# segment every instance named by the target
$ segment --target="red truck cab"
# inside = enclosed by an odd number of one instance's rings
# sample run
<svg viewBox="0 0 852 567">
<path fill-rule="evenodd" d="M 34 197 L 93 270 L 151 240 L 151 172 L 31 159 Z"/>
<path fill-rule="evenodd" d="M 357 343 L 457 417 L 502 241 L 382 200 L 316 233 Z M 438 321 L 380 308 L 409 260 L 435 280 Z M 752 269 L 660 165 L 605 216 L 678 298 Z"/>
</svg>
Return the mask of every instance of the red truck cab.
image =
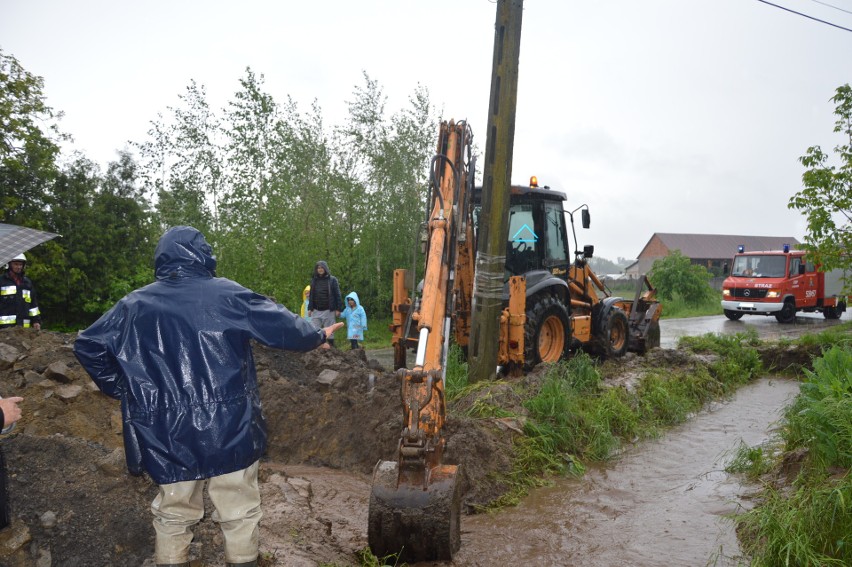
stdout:
<svg viewBox="0 0 852 567">
<path fill-rule="evenodd" d="M 805 251 L 790 251 L 786 246 L 784 251 L 739 252 L 732 261 L 730 274 L 723 283 L 721 306 L 727 319 L 738 320 L 745 314 L 774 315 L 780 323 L 794 323 L 797 311 L 812 312 L 822 312 L 826 319 L 838 319 L 846 309 L 847 297 L 842 295 L 844 271 L 821 272 L 805 258 Z"/>
</svg>

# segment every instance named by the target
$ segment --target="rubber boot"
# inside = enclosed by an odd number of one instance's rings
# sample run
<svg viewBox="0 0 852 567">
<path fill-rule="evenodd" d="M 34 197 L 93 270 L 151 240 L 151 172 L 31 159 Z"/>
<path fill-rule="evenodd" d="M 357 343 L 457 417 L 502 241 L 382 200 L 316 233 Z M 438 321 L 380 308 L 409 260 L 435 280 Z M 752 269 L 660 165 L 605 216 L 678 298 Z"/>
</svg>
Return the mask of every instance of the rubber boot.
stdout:
<svg viewBox="0 0 852 567">
<path fill-rule="evenodd" d="M 243 563 L 226 563 L 226 567 L 257 567 L 258 563 L 257 564 L 257 560 L 247 562 Z"/>
</svg>

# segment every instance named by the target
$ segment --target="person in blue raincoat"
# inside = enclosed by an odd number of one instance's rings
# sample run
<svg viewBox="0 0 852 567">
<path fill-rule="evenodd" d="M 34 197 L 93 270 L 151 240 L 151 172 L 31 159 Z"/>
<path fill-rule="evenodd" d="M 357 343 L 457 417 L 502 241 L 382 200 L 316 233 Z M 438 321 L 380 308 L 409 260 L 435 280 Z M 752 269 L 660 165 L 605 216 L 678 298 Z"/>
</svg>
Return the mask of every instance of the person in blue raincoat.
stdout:
<svg viewBox="0 0 852 567">
<path fill-rule="evenodd" d="M 255 566 L 258 560 L 258 523 L 262 515 L 257 477 L 259 459 L 266 451 L 267 437 L 250 340 L 283 350 L 306 351 L 319 347 L 342 322 L 321 330 L 275 302 L 228 279 L 215 276 L 216 259 L 204 236 L 191 226 L 169 228 L 160 239 L 155 252 L 155 282 L 128 294 L 76 339 L 73 352 L 103 393 L 121 401 L 124 443 L 128 470 L 137 475 L 145 470 L 160 487 L 151 507 L 154 516 L 156 565 L 189 565 L 189 545 L 193 537 L 191 527 L 204 516 L 203 493 L 205 483 L 224 537 L 225 557 L 228 566 Z"/>
<path fill-rule="evenodd" d="M 351 348 L 356 349 L 360 348 L 358 342 L 364 340 L 364 333 L 367 329 L 367 316 L 365 310 L 360 304 L 357 293 L 353 291 L 347 295 L 345 299 L 346 307 L 341 313 L 341 317 L 346 319 L 347 331 L 347 337 L 350 341 Z"/>
</svg>

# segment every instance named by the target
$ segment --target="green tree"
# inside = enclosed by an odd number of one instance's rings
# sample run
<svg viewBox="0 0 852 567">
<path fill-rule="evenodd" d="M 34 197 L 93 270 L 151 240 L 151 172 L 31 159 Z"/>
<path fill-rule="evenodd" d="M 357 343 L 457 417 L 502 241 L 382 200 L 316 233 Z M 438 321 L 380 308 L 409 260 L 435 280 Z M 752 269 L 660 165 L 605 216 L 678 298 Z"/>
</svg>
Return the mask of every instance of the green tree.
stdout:
<svg viewBox="0 0 852 567">
<path fill-rule="evenodd" d="M 802 212 L 808 220 L 804 246 L 813 260 L 827 270 L 838 268 L 852 269 L 852 88 L 848 83 L 838 88 L 831 100 L 836 105 L 835 114 L 838 118 L 833 131 L 842 135 L 845 142 L 836 146 L 834 150 L 838 165 L 829 165 L 829 155 L 818 146 L 808 148 L 807 153 L 798 159 L 807 170 L 801 175 L 804 188 L 789 199 L 788 207 Z M 847 287 L 852 286 L 852 282 L 847 281 Z"/>
<path fill-rule="evenodd" d="M 192 225 L 213 239 L 218 227 L 217 205 L 221 197 L 223 181 L 223 150 L 221 144 L 221 123 L 208 105 L 205 88 L 191 81 L 184 94 L 179 95 L 180 105 L 168 108 L 167 116 L 159 115 L 157 120 L 152 121 L 148 140 L 134 145 L 139 149 L 141 158 L 140 171 L 147 192 L 157 196 L 157 218 L 160 231 L 175 225 Z"/>
<path fill-rule="evenodd" d="M 649 277 L 660 298 L 667 300 L 672 300 L 679 297 L 690 304 L 699 304 L 711 298 L 715 292 L 708 283 L 711 275 L 704 266 L 692 264 L 689 258 L 683 255 L 679 250 L 675 250 L 667 256 L 654 262 Z"/>
<path fill-rule="evenodd" d="M 45 253 L 38 263 L 33 265 L 31 275 L 36 283 L 40 298 L 40 305 L 47 327 L 71 327 L 75 323 L 81 323 L 89 317 L 84 306 L 88 303 L 93 292 L 89 282 L 89 258 L 99 242 L 99 228 L 96 220 L 91 214 L 93 197 L 97 189 L 98 181 L 97 166 L 91 161 L 77 154 L 74 160 L 58 172 L 51 193 L 51 206 L 47 215 L 47 221 L 52 231 L 62 236 L 38 248 Z"/>
<path fill-rule="evenodd" d="M 45 103 L 44 80 L 27 72 L 16 58 L 0 50 L 0 218 L 7 223 L 24 225 L 35 228 L 44 228 L 45 196 L 49 194 L 50 186 L 56 174 L 56 160 L 60 152 L 59 142 L 69 137 L 58 130 L 57 120 L 61 118 L 61 113 L 56 113 Z"/>
<path fill-rule="evenodd" d="M 346 248 L 351 251 L 348 272 L 352 287 L 357 289 L 367 307 L 384 311 L 391 302 L 393 269 L 411 266 L 416 259 L 414 241 L 418 224 L 422 222 L 428 190 L 429 161 L 434 152 L 439 121 L 429 99 L 428 90 L 419 86 L 409 100 L 409 105 L 388 118 L 385 114 L 386 99 L 379 84 L 364 73 L 365 86 L 356 88 L 354 101 L 349 102 L 349 121 L 339 130 L 342 146 L 339 152 L 344 158 L 350 179 L 356 179 L 357 183 L 350 183 L 344 196 L 346 207 L 344 215 L 348 233 Z"/>
<path fill-rule="evenodd" d="M 125 294 L 153 280 L 152 260 L 154 236 L 148 211 L 149 205 L 142 195 L 137 174 L 137 165 L 128 153 L 120 153 L 119 161 L 110 163 L 103 177 L 95 164 L 81 155 L 59 172 L 51 193 L 47 217 L 49 228 L 63 236 L 43 247 L 50 254 L 37 267 L 42 269 L 37 275 L 41 305 L 50 327 L 73 327 L 89 324 Z"/>
<path fill-rule="evenodd" d="M 290 99 L 283 107 L 265 90 L 263 75 L 257 75 L 249 68 L 246 74 L 240 81 L 241 89 L 228 104 L 224 120 L 226 138 L 228 186 L 220 207 L 222 215 L 221 253 L 220 264 L 224 275 L 238 272 L 240 282 L 262 293 L 272 295 L 279 299 L 279 287 L 290 278 L 279 269 L 288 247 L 301 245 L 298 240 L 291 240 L 288 225 L 297 220 L 293 214 L 295 199 L 292 176 L 295 157 L 291 150 L 296 136 L 294 122 L 298 120 L 298 112 Z"/>
<path fill-rule="evenodd" d="M 206 232 L 203 217 L 209 209 L 211 221 L 208 236 L 217 253 L 219 273 L 296 308 L 317 259 L 325 259 L 346 290 L 357 290 L 367 309 L 389 307 L 394 268 L 412 266 L 415 231 L 423 215 L 429 159 L 434 148 L 437 121 L 425 88 L 417 87 L 408 107 L 388 118 L 385 112 L 385 98 L 378 83 L 365 75 L 366 87 L 357 87 L 345 125 L 325 129 L 321 109 L 315 101 L 307 114 L 301 113 L 291 98 L 279 102 L 264 90 L 264 77 L 247 68 L 238 90 L 218 117 L 206 104 L 203 88 L 192 83 L 178 105 L 152 124 L 148 141 L 139 145 L 145 184 L 158 198 L 157 220 L 164 226 L 187 222 Z"/>
</svg>

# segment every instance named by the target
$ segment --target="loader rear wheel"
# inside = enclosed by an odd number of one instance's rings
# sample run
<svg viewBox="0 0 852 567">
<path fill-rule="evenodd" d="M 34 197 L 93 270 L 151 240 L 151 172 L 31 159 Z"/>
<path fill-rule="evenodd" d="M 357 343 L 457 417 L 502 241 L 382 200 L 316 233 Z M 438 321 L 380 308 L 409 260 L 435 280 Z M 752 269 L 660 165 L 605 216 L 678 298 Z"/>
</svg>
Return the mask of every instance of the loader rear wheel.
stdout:
<svg viewBox="0 0 852 567">
<path fill-rule="evenodd" d="M 567 356 L 570 340 L 570 321 L 568 308 L 558 298 L 548 295 L 532 298 L 532 306 L 527 310 L 524 341 L 525 342 L 524 365 L 526 370 L 530 370 L 541 362 L 555 362 Z"/>
<path fill-rule="evenodd" d="M 368 516 L 368 544 L 373 554 L 380 558 L 396 554 L 398 562 L 451 561 L 453 555 L 460 547 L 460 516 L 461 500 L 458 467 L 454 465 L 439 465 L 430 471 L 428 488 L 398 484 L 398 463 L 394 461 L 379 461 L 375 467 Z"/>
</svg>

